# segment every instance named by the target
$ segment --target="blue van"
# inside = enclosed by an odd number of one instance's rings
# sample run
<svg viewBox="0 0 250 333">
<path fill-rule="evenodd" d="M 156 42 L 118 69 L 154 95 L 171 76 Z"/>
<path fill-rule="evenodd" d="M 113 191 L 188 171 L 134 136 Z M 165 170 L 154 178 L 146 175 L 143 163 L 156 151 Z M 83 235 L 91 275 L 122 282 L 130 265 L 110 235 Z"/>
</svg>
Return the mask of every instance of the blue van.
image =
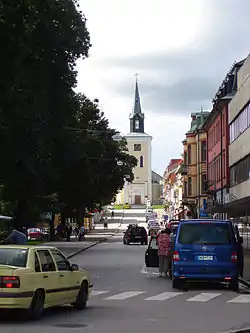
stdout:
<svg viewBox="0 0 250 333">
<path fill-rule="evenodd" d="M 239 246 L 242 246 L 242 239 L 238 236 L 233 224 L 227 220 L 181 220 L 178 228 L 174 246 L 172 266 L 172 288 L 181 288 L 184 281 L 204 281 L 227 282 L 231 290 L 238 291 L 239 285 L 238 279 L 239 275 L 239 262 L 238 260 Z"/>
</svg>

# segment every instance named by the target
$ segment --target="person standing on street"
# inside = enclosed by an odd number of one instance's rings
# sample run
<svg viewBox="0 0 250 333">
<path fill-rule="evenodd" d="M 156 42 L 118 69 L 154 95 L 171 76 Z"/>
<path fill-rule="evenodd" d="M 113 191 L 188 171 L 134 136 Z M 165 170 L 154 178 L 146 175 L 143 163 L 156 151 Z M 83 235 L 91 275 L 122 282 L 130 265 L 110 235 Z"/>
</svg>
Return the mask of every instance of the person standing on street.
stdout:
<svg viewBox="0 0 250 333">
<path fill-rule="evenodd" d="M 104 229 L 107 229 L 108 227 L 108 221 L 107 216 L 105 216 L 104 223 Z"/>
<path fill-rule="evenodd" d="M 12 227 L 10 229 L 11 233 L 10 234 L 7 238 L 0 242 L 0 245 L 8 245 L 12 244 L 19 245 L 26 245 L 27 243 L 27 239 L 26 235 L 22 232 Z"/>
<path fill-rule="evenodd" d="M 160 232 L 157 237 L 158 242 L 158 246 L 159 266 L 159 276 L 162 277 L 164 273 L 167 277 L 168 275 L 168 258 L 169 252 L 171 248 L 171 241 L 170 236 L 171 230 L 168 228 L 166 228 Z"/>
</svg>

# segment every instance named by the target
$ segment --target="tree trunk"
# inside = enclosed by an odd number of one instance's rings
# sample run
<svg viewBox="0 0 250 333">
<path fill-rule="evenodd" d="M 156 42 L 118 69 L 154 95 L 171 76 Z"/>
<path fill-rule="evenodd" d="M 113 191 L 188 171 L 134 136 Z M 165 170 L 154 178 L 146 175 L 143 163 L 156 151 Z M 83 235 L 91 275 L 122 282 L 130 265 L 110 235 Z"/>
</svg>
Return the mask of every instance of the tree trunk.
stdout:
<svg viewBox="0 0 250 333">
<path fill-rule="evenodd" d="M 50 239 L 51 241 L 55 240 L 55 230 L 54 223 L 55 217 L 55 213 L 53 213 L 52 216 L 51 220 L 49 222 L 49 227 L 50 231 L 49 229 L 50 235 Z"/>
<path fill-rule="evenodd" d="M 13 226 L 17 229 L 22 229 L 22 227 L 29 225 L 27 207 L 27 202 L 26 198 L 19 198 L 17 201 L 17 205 L 16 210 L 14 216 L 14 224 Z"/>
</svg>

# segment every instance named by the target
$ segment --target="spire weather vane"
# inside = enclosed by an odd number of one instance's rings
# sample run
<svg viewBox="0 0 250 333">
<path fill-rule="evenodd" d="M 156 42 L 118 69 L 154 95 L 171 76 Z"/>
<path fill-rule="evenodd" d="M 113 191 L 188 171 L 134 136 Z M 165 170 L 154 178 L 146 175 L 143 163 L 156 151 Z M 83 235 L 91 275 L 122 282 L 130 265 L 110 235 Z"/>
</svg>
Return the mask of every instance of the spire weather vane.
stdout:
<svg viewBox="0 0 250 333">
<path fill-rule="evenodd" d="M 134 75 L 136 78 L 136 82 L 138 79 L 139 74 L 137 73 L 135 73 Z"/>
</svg>

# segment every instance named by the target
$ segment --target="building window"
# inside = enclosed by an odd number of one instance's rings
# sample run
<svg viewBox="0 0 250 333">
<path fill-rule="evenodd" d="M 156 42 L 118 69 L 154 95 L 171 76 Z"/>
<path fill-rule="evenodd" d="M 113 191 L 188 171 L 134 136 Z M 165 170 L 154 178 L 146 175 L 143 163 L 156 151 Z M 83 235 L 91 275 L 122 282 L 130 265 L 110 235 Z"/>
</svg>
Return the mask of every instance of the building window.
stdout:
<svg viewBox="0 0 250 333">
<path fill-rule="evenodd" d="M 141 151 L 141 144 L 134 144 L 134 151 Z"/>
<path fill-rule="evenodd" d="M 143 161 L 144 163 L 143 159 L 143 156 L 140 156 L 140 166 L 142 169 L 143 166 Z"/>
<path fill-rule="evenodd" d="M 192 179 L 190 176 L 188 179 L 188 197 L 191 197 L 192 195 Z"/>
<path fill-rule="evenodd" d="M 226 166 L 227 168 L 225 161 L 225 152 L 222 156 L 222 171 L 223 175 L 222 173 L 222 178 L 225 179 L 226 177 Z"/>
<path fill-rule="evenodd" d="M 225 134 L 225 116 L 226 115 L 222 114 L 222 136 L 226 135 Z"/>
<path fill-rule="evenodd" d="M 191 145 L 188 145 L 187 150 L 188 165 L 190 165 L 192 160 L 191 157 L 191 151 L 192 153 Z"/>
<path fill-rule="evenodd" d="M 206 141 L 202 141 L 201 144 L 201 160 L 202 162 L 206 162 L 207 160 L 207 150 Z"/>
<path fill-rule="evenodd" d="M 185 181 L 184 184 L 184 196 L 186 199 L 187 195 L 187 181 Z"/>
<path fill-rule="evenodd" d="M 185 167 L 187 164 L 187 153 L 185 150 L 184 154 L 184 158 L 183 163 Z"/>
<path fill-rule="evenodd" d="M 250 104 L 249 102 L 237 116 L 230 125 L 229 131 L 230 135 L 230 144 L 236 140 L 246 129 L 250 127 Z"/>
<path fill-rule="evenodd" d="M 206 193 L 207 189 L 207 179 L 206 174 L 202 174 L 201 181 L 201 188 L 202 194 Z"/>
<path fill-rule="evenodd" d="M 139 124 L 140 126 L 139 121 L 139 120 L 135 120 L 135 129 L 139 129 Z"/>
<path fill-rule="evenodd" d="M 230 168 L 230 180 L 231 186 L 234 186 L 239 184 L 245 181 L 250 179 L 250 154 Z"/>
</svg>

